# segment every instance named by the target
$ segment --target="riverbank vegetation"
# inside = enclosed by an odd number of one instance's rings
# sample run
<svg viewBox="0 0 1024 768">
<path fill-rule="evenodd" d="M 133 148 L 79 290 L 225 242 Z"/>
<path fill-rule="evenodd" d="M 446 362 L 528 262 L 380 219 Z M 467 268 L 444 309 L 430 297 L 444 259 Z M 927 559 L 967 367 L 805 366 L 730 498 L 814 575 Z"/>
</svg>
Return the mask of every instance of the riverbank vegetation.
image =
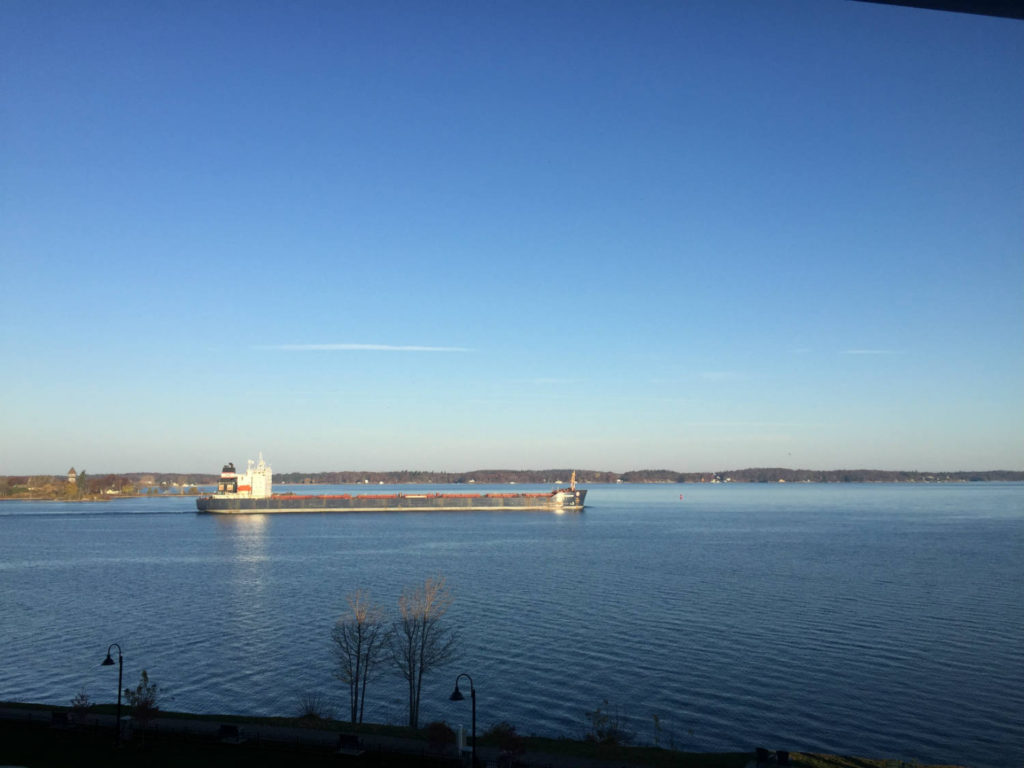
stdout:
<svg viewBox="0 0 1024 768">
<path fill-rule="evenodd" d="M 779 468 L 750 468 L 700 473 L 645 469 L 619 473 L 601 470 L 577 470 L 577 482 L 581 484 L 794 483 L 943 483 L 1024 481 L 1024 471 L 997 470 L 942 472 L 872 470 L 814 470 Z M 127 497 L 179 495 L 195 495 L 216 485 L 219 476 L 214 474 L 132 473 L 91 476 L 82 471 L 74 483 L 63 476 L 0 476 L 0 499 L 96 501 Z M 380 472 L 349 471 L 276 473 L 273 479 L 277 485 L 293 484 L 308 485 L 496 484 L 568 485 L 572 470 L 478 470 L 461 473 L 404 470 Z"/>
<path fill-rule="evenodd" d="M 0 476 L 0 499 L 55 501 L 108 501 L 121 498 L 151 497 L 169 495 L 198 495 L 199 489 L 197 482 L 160 481 L 135 474 L 109 474 L 93 476 L 82 470 L 72 479 L 66 476 Z"/>
<path fill-rule="evenodd" d="M 813 470 L 778 468 L 749 468 L 711 472 L 685 472 L 649 469 L 628 471 L 621 473 L 603 470 L 576 470 L 576 482 L 585 484 L 630 483 L 708 483 L 731 482 L 742 483 L 799 482 L 836 483 L 849 482 L 947 482 L 1024 481 L 1024 471 L 969 471 L 947 472 L 896 471 L 863 469 L 851 470 Z M 419 471 L 369 472 L 345 471 L 310 473 L 293 472 L 274 474 L 276 483 L 315 484 L 527 484 L 564 485 L 569 483 L 572 469 L 547 469 L 542 470 L 478 470 L 462 473 Z"/>
</svg>

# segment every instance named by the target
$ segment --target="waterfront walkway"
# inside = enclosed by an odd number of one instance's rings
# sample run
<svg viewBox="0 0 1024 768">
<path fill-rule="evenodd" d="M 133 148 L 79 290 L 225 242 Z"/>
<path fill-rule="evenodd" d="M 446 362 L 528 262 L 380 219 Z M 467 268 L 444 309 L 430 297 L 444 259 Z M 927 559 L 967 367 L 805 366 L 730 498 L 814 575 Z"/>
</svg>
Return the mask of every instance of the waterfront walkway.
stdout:
<svg viewBox="0 0 1024 768">
<path fill-rule="evenodd" d="M 219 745 L 236 744 L 249 750 L 263 747 L 278 749 L 291 747 L 311 755 L 338 755 L 340 761 L 366 757 L 368 763 L 383 757 L 391 758 L 389 764 L 428 764 L 457 762 L 459 755 L 455 743 L 439 749 L 423 740 L 378 734 L 354 734 L 312 727 L 240 723 L 184 717 L 157 717 L 148 723 L 143 734 L 137 727 L 133 734 L 131 718 L 124 716 L 122 735 L 126 745 L 152 736 L 166 738 L 178 735 Z M 115 715 L 89 714 L 77 722 L 67 709 L 0 707 L 0 719 L 10 725 L 21 722 L 31 729 L 46 729 L 48 733 L 87 734 L 93 737 L 108 732 L 113 742 Z M 608 760 L 528 751 L 515 757 L 515 765 L 537 768 L 621 768 L 635 765 L 620 759 Z M 478 764 L 488 766 L 512 765 L 497 747 L 479 746 L 477 750 Z M 463 762 L 469 764 L 469 747 L 464 749 Z M 8 759 L 0 753 L 0 764 Z"/>
</svg>

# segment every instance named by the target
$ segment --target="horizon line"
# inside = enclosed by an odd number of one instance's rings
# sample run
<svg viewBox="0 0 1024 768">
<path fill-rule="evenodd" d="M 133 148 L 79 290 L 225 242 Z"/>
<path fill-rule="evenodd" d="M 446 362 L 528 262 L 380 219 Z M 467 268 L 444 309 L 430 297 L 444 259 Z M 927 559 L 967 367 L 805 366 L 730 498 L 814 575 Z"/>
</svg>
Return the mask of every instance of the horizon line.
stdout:
<svg viewBox="0 0 1024 768">
<path fill-rule="evenodd" d="M 402 469 L 380 470 L 358 469 L 342 469 L 309 471 L 299 470 L 282 470 L 274 474 L 300 474 L 311 475 L 337 473 L 389 474 L 414 473 L 442 475 L 465 475 L 482 472 L 496 472 L 519 473 L 569 471 L 618 475 L 642 472 L 667 472 L 683 475 L 706 474 L 725 474 L 729 472 L 766 471 L 825 473 L 844 472 L 865 472 L 918 474 L 923 475 L 985 473 L 1011 473 L 1024 474 L 1024 469 L 971 469 L 939 470 L 859 468 L 842 467 L 830 469 L 795 468 L 776 466 L 753 466 L 723 470 L 680 470 L 660 468 L 643 468 L 620 471 L 573 468 L 569 466 L 534 469 L 486 468 L 467 470 Z M 146 471 L 133 471 L 119 472 L 101 471 L 91 472 L 84 470 L 89 476 L 120 475 L 205 475 L 216 476 L 218 472 Z M 27 477 L 65 477 L 67 472 L 51 473 L 36 473 L 1 474 L 0 478 Z"/>
</svg>

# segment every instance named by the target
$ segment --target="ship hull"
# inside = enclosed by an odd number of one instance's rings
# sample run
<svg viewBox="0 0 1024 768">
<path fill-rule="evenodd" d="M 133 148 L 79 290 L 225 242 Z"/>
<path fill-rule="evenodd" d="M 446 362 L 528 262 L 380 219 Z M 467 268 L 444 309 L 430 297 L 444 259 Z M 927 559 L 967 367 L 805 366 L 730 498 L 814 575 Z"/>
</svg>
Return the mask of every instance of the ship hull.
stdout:
<svg viewBox="0 0 1024 768">
<path fill-rule="evenodd" d="M 529 494 L 416 494 L 305 496 L 285 494 L 261 498 L 227 497 L 219 495 L 201 497 L 196 501 L 198 513 L 223 514 L 324 513 L 366 512 L 491 511 L 532 511 L 577 512 L 584 508 L 586 490 L 574 489 L 549 493 Z"/>
</svg>

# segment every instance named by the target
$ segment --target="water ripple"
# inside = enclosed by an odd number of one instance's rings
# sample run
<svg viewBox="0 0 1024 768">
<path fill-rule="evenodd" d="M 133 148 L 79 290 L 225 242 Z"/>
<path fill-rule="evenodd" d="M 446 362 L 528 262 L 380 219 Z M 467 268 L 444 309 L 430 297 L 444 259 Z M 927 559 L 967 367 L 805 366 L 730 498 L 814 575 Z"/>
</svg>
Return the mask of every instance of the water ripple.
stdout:
<svg viewBox="0 0 1024 768">
<path fill-rule="evenodd" d="M 1024 485 L 963 488 L 692 488 L 681 505 L 670 487 L 594 489 L 595 506 L 582 515 L 258 516 L 242 520 L 194 516 L 180 500 L 159 500 L 144 513 L 124 499 L 106 512 L 0 507 L 0 633 L 8 663 L 0 673 L 0 697 L 66 703 L 81 686 L 97 699 L 111 699 L 117 682 L 98 662 L 113 640 L 124 647 L 127 685 L 145 668 L 167 691 L 171 707 L 206 712 L 292 714 L 303 691 L 320 690 L 340 704 L 344 697 L 332 674 L 329 632 L 351 589 L 366 588 L 383 605 L 393 606 L 403 587 L 442 572 L 457 595 L 450 618 L 463 634 L 460 663 L 428 677 L 423 718 L 466 723 L 468 712 L 446 700 L 456 671 L 470 671 L 478 689 L 481 724 L 507 719 L 526 733 L 581 735 L 589 712 L 606 700 L 646 742 L 654 739 L 653 715 L 661 722 L 660 740 L 696 750 L 747 750 L 754 745 L 964 763 L 986 768 L 1018 763 L 1024 749 L 1019 713 L 1024 710 L 1024 613 L 1019 586 L 1024 582 Z M 403 682 L 392 674 L 373 682 L 368 716 L 388 723 L 404 720 Z"/>
</svg>

